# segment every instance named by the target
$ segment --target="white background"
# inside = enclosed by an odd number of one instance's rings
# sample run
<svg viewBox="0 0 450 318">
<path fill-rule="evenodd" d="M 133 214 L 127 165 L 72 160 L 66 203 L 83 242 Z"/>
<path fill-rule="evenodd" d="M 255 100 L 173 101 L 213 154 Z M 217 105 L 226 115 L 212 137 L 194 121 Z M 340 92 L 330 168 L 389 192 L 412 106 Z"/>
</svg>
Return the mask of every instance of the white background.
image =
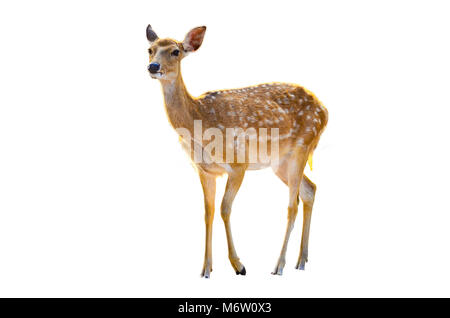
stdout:
<svg viewBox="0 0 450 318">
<path fill-rule="evenodd" d="M 0 296 L 121 296 L 200 297 L 425 296 L 450 296 L 450 256 L 449 149 L 448 138 L 450 58 L 448 4 L 444 1 L 177 1 L 12 1 L 0 3 Z M 228 261 L 224 228 L 218 210 L 214 224 L 213 245 L 214 270 L 210 280 L 200 279 L 204 248 L 203 198 L 199 181 L 166 118 L 159 82 L 149 77 L 145 28 L 150 22 L 160 37 L 182 38 L 193 26 L 208 26 L 202 49 L 183 60 L 183 75 L 188 89 L 194 97 L 208 90 L 231 88 L 273 81 L 296 82 L 313 91 L 329 110 L 330 120 L 314 157 L 314 171 L 307 173 L 318 187 L 312 222 L 309 262 L 304 273 L 294 269 L 300 246 L 302 213 L 298 217 L 290 243 L 283 277 L 270 276 L 279 254 L 286 225 L 288 190 L 270 170 L 248 173 L 234 204 L 232 226 L 237 251 L 247 270 L 247 276 L 236 276 Z M 223 191 L 225 178 L 219 180 L 217 206 Z"/>
</svg>

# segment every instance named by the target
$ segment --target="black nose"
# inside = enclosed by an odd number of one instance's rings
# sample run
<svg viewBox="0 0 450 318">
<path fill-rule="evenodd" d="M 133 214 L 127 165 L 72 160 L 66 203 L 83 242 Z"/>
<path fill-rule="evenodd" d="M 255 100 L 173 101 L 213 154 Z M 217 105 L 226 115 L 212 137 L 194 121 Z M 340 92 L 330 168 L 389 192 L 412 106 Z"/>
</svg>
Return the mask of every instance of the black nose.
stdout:
<svg viewBox="0 0 450 318">
<path fill-rule="evenodd" d="M 154 73 L 158 72 L 160 68 L 160 64 L 158 63 L 151 63 L 148 67 L 148 69 L 150 73 Z"/>
</svg>

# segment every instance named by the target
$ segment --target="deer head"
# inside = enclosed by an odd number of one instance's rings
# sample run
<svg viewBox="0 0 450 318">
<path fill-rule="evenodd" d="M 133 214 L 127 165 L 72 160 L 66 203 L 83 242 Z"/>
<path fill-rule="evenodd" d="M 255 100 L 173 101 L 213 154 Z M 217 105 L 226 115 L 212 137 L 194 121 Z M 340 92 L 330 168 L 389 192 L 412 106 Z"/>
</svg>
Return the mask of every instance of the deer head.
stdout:
<svg viewBox="0 0 450 318">
<path fill-rule="evenodd" d="M 180 72 L 180 61 L 190 53 L 196 51 L 201 46 L 204 36 L 206 30 L 206 26 L 197 27 L 188 32 L 182 43 L 169 38 L 160 39 L 149 24 L 146 31 L 147 38 L 150 44 L 149 52 L 150 62 L 148 69 L 152 78 L 161 80 L 162 81 L 171 81 L 175 80 Z"/>
</svg>

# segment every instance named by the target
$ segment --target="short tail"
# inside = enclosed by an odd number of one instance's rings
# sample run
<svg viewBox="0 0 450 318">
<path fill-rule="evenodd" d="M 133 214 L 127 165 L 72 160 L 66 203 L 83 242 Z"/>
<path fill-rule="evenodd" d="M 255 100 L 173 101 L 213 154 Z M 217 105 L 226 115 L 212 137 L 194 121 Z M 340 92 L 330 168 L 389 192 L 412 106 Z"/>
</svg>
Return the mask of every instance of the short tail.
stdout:
<svg viewBox="0 0 450 318">
<path fill-rule="evenodd" d="M 313 152 L 311 151 L 308 156 L 308 164 L 310 168 L 311 172 L 313 169 Z"/>
</svg>

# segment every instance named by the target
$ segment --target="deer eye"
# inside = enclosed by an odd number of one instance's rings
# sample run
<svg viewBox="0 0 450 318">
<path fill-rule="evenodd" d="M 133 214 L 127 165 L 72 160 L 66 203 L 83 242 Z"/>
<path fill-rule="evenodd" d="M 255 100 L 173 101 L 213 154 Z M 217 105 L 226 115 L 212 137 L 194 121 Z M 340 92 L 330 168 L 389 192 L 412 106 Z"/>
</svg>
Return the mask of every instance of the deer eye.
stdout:
<svg viewBox="0 0 450 318">
<path fill-rule="evenodd" d="M 153 50 L 152 49 L 148 49 L 148 52 L 151 56 L 153 52 Z"/>
<path fill-rule="evenodd" d="M 174 56 L 178 56 L 180 52 L 177 48 L 176 50 L 172 51 L 171 55 Z"/>
</svg>

